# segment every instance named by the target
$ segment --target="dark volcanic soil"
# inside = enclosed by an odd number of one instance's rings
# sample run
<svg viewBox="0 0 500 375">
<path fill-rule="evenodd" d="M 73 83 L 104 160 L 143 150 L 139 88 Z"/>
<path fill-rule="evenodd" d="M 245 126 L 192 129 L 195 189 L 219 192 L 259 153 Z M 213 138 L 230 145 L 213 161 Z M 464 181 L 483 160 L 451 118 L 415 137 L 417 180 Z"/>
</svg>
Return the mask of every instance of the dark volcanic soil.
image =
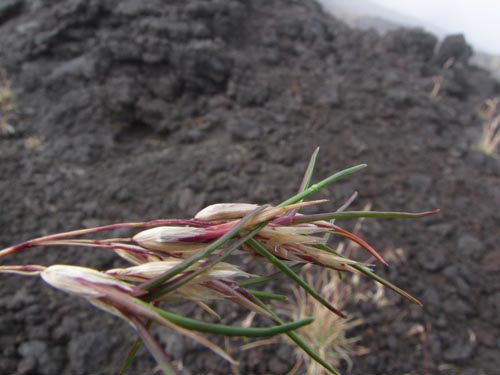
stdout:
<svg viewBox="0 0 500 375">
<path fill-rule="evenodd" d="M 278 202 L 296 191 L 311 151 L 321 146 L 316 178 L 358 163 L 368 162 L 369 168 L 327 189 L 334 209 L 355 190 L 361 192 L 356 209 L 371 201 L 373 209 L 420 211 L 440 207 L 441 215 L 420 221 L 366 222 L 363 234 L 382 253 L 401 247 L 405 259 L 379 272 L 421 299 L 425 307 L 415 307 L 387 292 L 390 304 L 382 307 L 366 302 L 350 306 L 349 311 L 363 316 L 365 324 L 358 330 L 371 353 L 354 359 L 353 374 L 497 374 L 500 367 L 500 246 L 500 162 L 472 149 L 482 130 L 478 110 L 483 100 L 500 94 L 500 87 L 487 73 L 460 60 L 446 70 L 440 64 L 448 58 L 468 55 L 464 46 L 434 55 L 436 38 L 419 30 L 399 30 L 382 37 L 372 32 L 354 31 L 310 2 L 277 0 L 151 1 L 86 0 L 42 1 L 2 0 L 0 7 L 0 65 L 10 79 L 18 103 L 13 135 L 0 136 L 0 248 L 40 235 L 113 222 L 189 216 L 208 203 L 224 201 Z M 38 280 L 0 274 L 0 374 L 114 374 L 134 337 L 129 326 L 81 301 L 67 298 Z M 111 254 L 83 249 L 33 249 L 7 260 L 12 263 L 75 263 L 105 268 L 118 264 Z M 192 374 L 230 374 L 230 367 L 188 340 L 162 333 L 172 355 L 182 359 Z M 286 374 L 296 361 L 287 349 L 274 346 L 241 354 L 240 374 Z M 149 374 L 155 365 L 146 352 L 134 364 L 133 374 Z M 443 79 L 438 97 L 430 97 L 437 76 Z M 426 329 L 423 335 L 410 336 L 406 333 L 418 324 Z"/>
</svg>

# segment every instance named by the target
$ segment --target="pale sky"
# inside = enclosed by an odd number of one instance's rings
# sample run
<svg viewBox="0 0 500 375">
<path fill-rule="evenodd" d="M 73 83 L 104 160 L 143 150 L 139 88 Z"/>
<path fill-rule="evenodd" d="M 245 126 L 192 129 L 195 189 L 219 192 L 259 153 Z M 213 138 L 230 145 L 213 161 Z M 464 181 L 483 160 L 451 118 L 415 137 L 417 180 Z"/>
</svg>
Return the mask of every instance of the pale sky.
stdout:
<svg viewBox="0 0 500 375">
<path fill-rule="evenodd" d="M 401 13 L 406 14 L 432 24 L 448 33 L 452 33 L 461 32 L 465 34 L 467 41 L 478 49 L 491 53 L 500 54 L 500 0 L 494 0 L 385 0 L 372 0 L 372 1 Z"/>
</svg>

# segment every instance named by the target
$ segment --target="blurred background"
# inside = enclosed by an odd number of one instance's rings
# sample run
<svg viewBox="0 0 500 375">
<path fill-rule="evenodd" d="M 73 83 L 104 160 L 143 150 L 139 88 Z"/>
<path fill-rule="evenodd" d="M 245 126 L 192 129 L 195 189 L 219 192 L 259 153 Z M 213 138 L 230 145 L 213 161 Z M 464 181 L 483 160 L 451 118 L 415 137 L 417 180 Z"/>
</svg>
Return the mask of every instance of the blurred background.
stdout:
<svg viewBox="0 0 500 375">
<path fill-rule="evenodd" d="M 432 33 L 441 39 L 450 34 L 463 34 L 474 50 L 472 61 L 483 67 L 492 71 L 496 77 L 500 77 L 500 44 L 496 40 L 495 36 L 500 34 L 500 24 L 497 16 L 500 12 L 500 3 L 490 0 L 472 1 L 468 0 L 452 1 L 430 1 L 363 0 L 349 1 L 343 0 L 319 0 L 325 9 L 331 13 L 341 17 L 346 22 L 353 27 L 365 29 L 373 28 L 382 33 L 402 27 L 420 27 Z"/>
<path fill-rule="evenodd" d="M 181 1 L 139 0 L 1 0 L 0 9 L 0 249 L 42 235 L 112 223 L 167 218 L 188 218 L 208 204 L 219 202 L 278 203 L 296 192 L 312 151 L 320 145 L 315 181 L 352 165 L 368 162 L 368 168 L 331 186 L 317 196 L 330 199 L 324 210 L 335 210 L 357 190 L 360 195 L 351 208 L 402 211 L 442 210 L 439 215 L 416 221 L 365 220 L 362 225 L 338 220 L 337 224 L 356 231 L 388 259 L 390 268 L 376 267 L 375 271 L 422 300 L 424 307 L 415 306 L 364 278 L 347 277 L 335 286 L 340 292 L 329 295 L 356 323 L 338 326 L 352 344 L 331 360 L 346 374 L 440 374 L 489 375 L 498 373 L 500 342 L 500 161 L 499 154 L 500 85 L 491 67 L 498 63 L 498 34 L 488 20 L 499 11 L 494 2 L 325 2 L 281 0 L 195 0 Z M 126 323 L 48 287 L 40 279 L 1 274 L 0 279 L 0 374 L 115 374 L 135 337 Z M 238 350 L 246 342 L 215 339 L 241 361 L 237 370 L 188 339 L 163 330 L 155 332 L 184 374 L 307 374 L 308 364 L 285 340 L 247 350 Z M 90 249 L 48 248 L 30 249 L 2 260 L 1 264 L 79 264 L 106 270 L 123 264 L 110 253 Z M 154 374 L 154 360 L 143 350 L 134 362 L 130 374 Z M 224 323 L 239 324 L 247 317 L 232 306 L 214 304 Z M 207 319 L 198 309 L 188 304 L 176 307 L 178 312 Z M 298 307 L 309 304 L 278 283 L 270 290 L 289 292 Z M 355 248 L 346 248 L 356 260 L 373 262 Z M 325 275 L 313 268 L 308 277 L 317 280 Z M 332 325 L 318 314 L 320 327 Z M 123 237 L 132 233 L 119 231 L 108 236 Z M 292 317 L 298 311 L 282 311 Z"/>
</svg>

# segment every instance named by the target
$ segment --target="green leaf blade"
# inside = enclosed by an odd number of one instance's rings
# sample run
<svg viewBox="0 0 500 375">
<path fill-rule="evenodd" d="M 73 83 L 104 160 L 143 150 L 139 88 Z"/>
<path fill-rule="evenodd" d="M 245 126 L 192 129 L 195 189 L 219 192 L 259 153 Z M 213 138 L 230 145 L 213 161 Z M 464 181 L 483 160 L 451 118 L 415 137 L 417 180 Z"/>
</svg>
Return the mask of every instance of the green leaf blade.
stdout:
<svg viewBox="0 0 500 375">
<path fill-rule="evenodd" d="M 283 262 L 266 249 L 259 243 L 253 239 L 250 239 L 247 243 L 256 251 L 261 255 L 268 259 L 272 263 L 293 281 L 303 288 L 305 290 L 314 298 L 324 306 L 331 311 L 340 317 L 346 318 L 346 315 L 334 307 L 320 295 L 306 282 L 291 269 Z"/>
</svg>

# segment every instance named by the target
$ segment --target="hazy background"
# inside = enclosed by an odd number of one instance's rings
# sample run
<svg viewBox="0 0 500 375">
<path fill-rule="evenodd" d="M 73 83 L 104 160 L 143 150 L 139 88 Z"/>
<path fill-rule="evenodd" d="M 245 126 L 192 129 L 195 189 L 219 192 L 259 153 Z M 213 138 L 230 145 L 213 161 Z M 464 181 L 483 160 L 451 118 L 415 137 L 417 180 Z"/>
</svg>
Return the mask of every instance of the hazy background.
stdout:
<svg viewBox="0 0 500 375">
<path fill-rule="evenodd" d="M 482 66 L 493 71 L 497 77 L 500 77 L 500 41 L 498 37 L 500 33 L 500 1 L 490 0 L 442 0 L 438 1 L 422 0 L 319 0 L 326 9 L 337 15 L 341 15 L 344 20 L 353 26 L 363 28 L 374 28 L 382 33 L 401 26 L 421 27 L 435 34 L 441 38 L 449 34 L 463 33 L 469 44 L 473 47 L 475 54 L 473 61 Z"/>
</svg>

